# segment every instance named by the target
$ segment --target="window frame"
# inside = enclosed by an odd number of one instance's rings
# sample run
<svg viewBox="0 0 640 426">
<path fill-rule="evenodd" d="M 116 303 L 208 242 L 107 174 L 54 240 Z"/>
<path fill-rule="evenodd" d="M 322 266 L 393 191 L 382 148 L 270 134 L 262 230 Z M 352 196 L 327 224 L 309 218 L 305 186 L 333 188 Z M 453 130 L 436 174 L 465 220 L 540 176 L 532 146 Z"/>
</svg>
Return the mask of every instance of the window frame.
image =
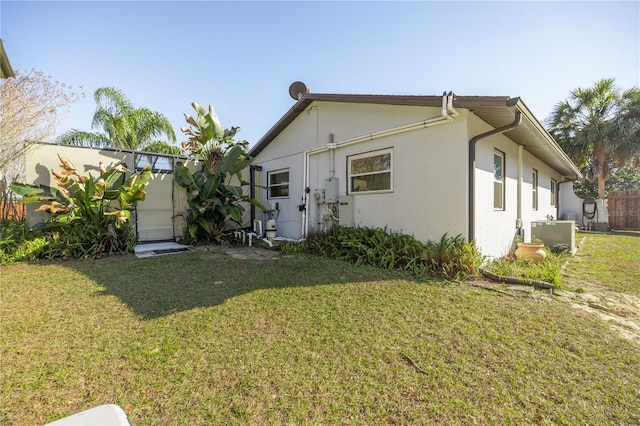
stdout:
<svg viewBox="0 0 640 426">
<path fill-rule="evenodd" d="M 539 173 L 537 169 L 533 168 L 532 169 L 532 209 L 536 212 L 539 208 Z"/>
<path fill-rule="evenodd" d="M 290 198 L 290 171 L 289 167 L 284 169 L 280 169 L 267 172 L 267 199 L 285 199 Z M 287 174 L 287 178 L 286 182 L 282 183 L 274 184 L 271 183 L 271 177 L 279 174 L 283 174 L 285 173 Z M 287 195 L 280 195 L 272 196 L 272 188 L 275 187 L 282 188 L 287 187 Z"/>
<path fill-rule="evenodd" d="M 174 173 L 175 165 L 175 157 L 167 155 L 148 153 L 141 154 L 137 152 L 134 156 L 134 171 L 141 171 L 147 165 L 152 165 L 152 173 L 169 174 Z"/>
<path fill-rule="evenodd" d="M 553 207 L 557 206 L 557 196 L 558 182 L 555 178 L 550 178 L 551 206 L 554 206 Z"/>
<path fill-rule="evenodd" d="M 493 164 L 493 192 L 494 196 L 493 205 L 494 211 L 505 211 L 506 207 L 506 154 L 498 149 L 494 149 Z M 501 160 L 501 175 L 500 179 L 496 179 L 496 157 L 499 157 Z M 497 195 L 496 187 L 496 183 L 501 185 L 500 197 L 501 197 L 499 206 L 496 206 L 496 193 Z"/>
<path fill-rule="evenodd" d="M 394 191 L 393 173 L 393 147 L 385 148 L 346 156 L 347 166 L 348 194 L 373 194 L 390 193 Z M 378 156 L 388 154 L 389 154 L 389 169 L 378 171 L 359 173 L 352 173 L 352 162 L 356 160 Z M 354 190 L 353 185 L 353 177 L 364 176 L 381 175 L 384 174 L 389 174 L 389 189 L 363 190 Z"/>
</svg>

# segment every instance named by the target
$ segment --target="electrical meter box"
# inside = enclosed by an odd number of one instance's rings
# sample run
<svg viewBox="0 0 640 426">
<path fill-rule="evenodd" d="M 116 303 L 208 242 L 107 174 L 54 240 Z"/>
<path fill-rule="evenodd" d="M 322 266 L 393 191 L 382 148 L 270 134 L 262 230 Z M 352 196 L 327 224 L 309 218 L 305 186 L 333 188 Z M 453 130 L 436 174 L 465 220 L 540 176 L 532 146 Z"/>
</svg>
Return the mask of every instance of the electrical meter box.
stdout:
<svg viewBox="0 0 640 426">
<path fill-rule="evenodd" d="M 325 179 L 325 201 L 323 202 L 330 203 L 337 203 L 339 200 L 339 179 L 334 177 L 330 177 L 332 178 Z"/>
<path fill-rule="evenodd" d="M 339 199 L 338 211 L 339 225 L 347 227 L 354 227 L 354 215 L 353 196 L 349 195 L 344 196 L 340 196 Z"/>
</svg>

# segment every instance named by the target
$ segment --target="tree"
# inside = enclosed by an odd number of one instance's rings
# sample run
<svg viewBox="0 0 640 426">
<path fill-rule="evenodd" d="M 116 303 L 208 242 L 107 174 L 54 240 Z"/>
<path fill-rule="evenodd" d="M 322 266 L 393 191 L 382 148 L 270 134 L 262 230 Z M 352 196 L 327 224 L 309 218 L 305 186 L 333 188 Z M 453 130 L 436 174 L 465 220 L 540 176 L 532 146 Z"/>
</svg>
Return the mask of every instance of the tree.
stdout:
<svg viewBox="0 0 640 426">
<path fill-rule="evenodd" d="M 122 92 L 112 87 L 102 87 L 95 91 L 94 96 L 97 106 L 92 123 L 92 129 L 101 129 L 103 132 L 89 132 L 73 129 L 62 135 L 59 139 L 60 143 L 71 145 L 98 147 L 110 147 L 170 154 L 180 154 L 179 148 L 174 145 L 176 138 L 172 125 L 164 115 L 146 108 L 135 108 Z M 160 139 L 164 135 L 169 142 Z"/>
<path fill-rule="evenodd" d="M 26 73 L 17 70 L 14 77 L 0 81 L 0 203 L 3 207 L 2 217 L 7 217 L 8 212 L 3 210 L 12 206 L 12 195 L 7 184 L 21 178 L 24 172 L 24 155 L 31 146 L 39 142 L 47 142 L 54 135 L 62 113 L 72 104 L 84 96 L 81 91 L 75 92 L 73 88 L 63 83 L 54 80 L 40 71 L 32 70 Z"/>
<path fill-rule="evenodd" d="M 610 78 L 597 81 L 592 88 L 578 88 L 573 90 L 569 98 L 555 106 L 548 120 L 550 132 L 579 168 L 589 181 L 598 181 L 598 198 L 605 198 L 605 183 L 614 168 L 622 168 L 628 163 L 640 166 L 640 90 L 636 87 L 622 92 L 615 84 L 615 79 Z"/>
<path fill-rule="evenodd" d="M 614 191 L 621 191 L 640 190 L 640 168 L 632 164 L 628 164 L 621 168 L 613 167 L 609 178 L 605 181 L 605 192 L 608 193 Z M 574 183 L 574 193 L 581 198 L 597 198 L 598 194 L 597 182 L 593 182 L 586 180 L 579 180 Z"/>
</svg>

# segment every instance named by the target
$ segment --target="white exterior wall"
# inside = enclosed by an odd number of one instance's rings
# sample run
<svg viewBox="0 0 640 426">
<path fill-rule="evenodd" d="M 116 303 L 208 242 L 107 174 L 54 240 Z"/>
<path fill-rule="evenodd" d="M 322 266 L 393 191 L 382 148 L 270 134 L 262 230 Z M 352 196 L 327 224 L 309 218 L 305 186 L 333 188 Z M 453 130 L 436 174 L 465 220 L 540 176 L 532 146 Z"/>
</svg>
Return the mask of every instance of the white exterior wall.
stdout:
<svg viewBox="0 0 640 426">
<path fill-rule="evenodd" d="M 596 207 L 594 219 L 589 220 L 584 214 L 585 208 L 584 203 L 584 199 L 577 196 L 573 190 L 573 182 L 568 182 L 561 185 L 560 200 L 560 211 L 559 213 L 560 219 L 569 220 L 575 220 L 577 225 L 581 228 L 588 229 L 594 223 L 609 223 L 609 217 L 607 200 L 595 199 Z M 593 207 L 588 207 L 588 212 L 592 211 Z"/>
<path fill-rule="evenodd" d="M 475 241 L 482 253 L 492 258 L 506 255 L 512 247 L 517 235 L 516 221 L 518 217 L 518 164 L 519 160 L 518 145 L 503 134 L 482 139 L 476 143 L 475 206 Z M 521 217 L 525 241 L 529 241 L 531 233 L 531 222 L 537 220 L 547 220 L 547 216 L 558 217 L 557 206 L 551 204 L 551 178 L 555 179 L 559 184 L 563 179 L 561 175 L 524 149 L 522 155 Z M 496 149 L 505 154 L 505 210 L 495 210 L 493 206 L 493 157 Z M 474 116 L 470 121 L 470 138 L 478 134 L 491 130 L 491 127 Z M 532 177 L 534 167 L 538 172 L 538 208 L 533 210 Z"/>
<path fill-rule="evenodd" d="M 421 240 L 438 240 L 446 231 L 452 236 L 459 234 L 466 235 L 467 177 L 466 111 L 455 122 L 376 139 L 335 149 L 335 177 L 339 179 L 339 195 L 346 195 L 348 190 L 347 156 L 388 148 L 393 148 L 393 191 L 386 193 L 353 193 L 355 226 L 379 227 L 411 234 Z M 299 116 L 258 155 L 252 164 L 263 166 L 262 179 L 266 186 L 268 172 L 289 168 L 290 175 L 290 197 L 266 201 L 264 194 L 262 202 L 279 202 L 281 207 L 277 220 L 278 237 L 299 238 L 303 235 L 302 215 L 296 206 L 302 204 L 304 151 L 326 145 L 329 141 L 329 134 L 333 134 L 335 144 L 351 138 L 440 116 L 440 108 L 390 106 L 365 104 L 327 103 L 315 103 Z M 322 217 L 326 212 L 326 205 L 316 203 L 313 197 L 314 190 L 324 188 L 325 180 L 331 176 L 331 162 L 330 151 L 309 155 L 309 200 L 306 213 L 309 219 L 309 232 L 322 231 Z"/>
<path fill-rule="evenodd" d="M 58 154 L 70 160 L 80 175 L 90 174 L 96 178 L 99 174 L 98 164 L 102 161 L 107 168 L 125 162 L 128 168 L 133 169 L 134 165 L 134 154 L 130 152 L 94 149 L 60 145 L 44 144 L 38 144 L 28 151 L 25 164 L 26 169 L 25 184 L 44 185 L 57 188 L 57 184 L 52 177 L 51 170 L 60 173 Z M 50 214 L 43 212 L 35 212 L 39 204 L 27 204 L 27 217 L 31 226 L 49 219 Z"/>
<path fill-rule="evenodd" d="M 349 103 L 316 102 L 302 113 L 255 158 L 253 164 L 263 167 L 261 178 L 266 187 L 268 172 L 290 169 L 290 197 L 267 201 L 265 190 L 256 192 L 266 206 L 269 201 L 280 202 L 280 212 L 277 221 L 278 237 L 299 238 L 304 235 L 302 215 L 296 207 L 303 203 L 303 168 L 305 151 L 326 146 L 330 142 L 329 135 L 334 134 L 335 178 L 339 179 L 339 195 L 348 194 L 348 156 L 389 148 L 393 150 L 393 191 L 384 193 L 353 193 L 354 226 L 378 227 L 410 234 L 423 241 L 440 239 L 444 233 L 454 236 L 460 234 L 468 238 L 468 150 L 470 138 L 494 129 L 470 112 L 462 109 L 454 122 L 407 132 L 340 147 L 342 141 L 439 116 L 440 109 L 436 108 Z M 475 198 L 475 241 L 482 253 L 491 258 L 507 255 L 517 235 L 516 220 L 518 216 L 518 145 L 504 135 L 495 135 L 480 140 L 476 145 Z M 522 154 L 521 217 L 525 241 L 530 239 L 532 221 L 558 217 L 557 205 L 551 203 L 551 178 L 560 184 L 564 177 L 523 148 Z M 331 151 L 309 155 L 309 194 L 306 214 L 308 218 L 310 233 L 323 231 L 328 223 L 323 217 L 333 205 L 319 204 L 313 198 L 314 191 L 325 188 L 325 179 L 331 177 Z M 505 154 L 505 209 L 496 211 L 493 207 L 493 155 L 496 148 Z M 532 200 L 532 170 L 538 170 L 538 208 L 534 210 Z"/>
</svg>

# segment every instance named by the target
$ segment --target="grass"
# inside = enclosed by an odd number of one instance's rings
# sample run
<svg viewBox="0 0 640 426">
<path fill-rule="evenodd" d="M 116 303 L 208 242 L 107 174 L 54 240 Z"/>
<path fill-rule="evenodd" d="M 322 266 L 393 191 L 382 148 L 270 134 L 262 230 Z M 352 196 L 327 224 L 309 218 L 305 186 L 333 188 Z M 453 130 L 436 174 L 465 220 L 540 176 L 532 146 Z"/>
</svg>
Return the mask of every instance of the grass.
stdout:
<svg viewBox="0 0 640 426">
<path fill-rule="evenodd" d="M 564 284 L 561 272 L 562 266 L 568 259 L 568 254 L 555 254 L 547 250 L 547 257 L 542 261 L 536 261 L 528 258 L 518 259 L 513 253 L 507 257 L 494 260 L 486 268 L 495 274 L 503 276 L 520 278 L 526 280 L 536 280 L 546 282 L 553 284 L 558 288 L 564 288 Z"/>
<path fill-rule="evenodd" d="M 398 273 L 300 255 L 275 261 L 237 261 L 199 252 L 139 260 L 132 256 L 115 256 L 99 260 L 9 265 L 1 269 L 0 304 L 2 355 L 0 407 L 0 424 L 41 424 L 107 402 L 121 405 L 135 425 L 250 424 L 636 424 L 640 422 L 640 350 L 589 315 L 552 299 L 510 296 L 457 283 L 419 282 Z M 404 357 L 409 356 L 423 373 Z"/>
<path fill-rule="evenodd" d="M 584 233 L 578 234 L 577 239 L 584 239 L 583 245 L 574 257 L 570 259 L 565 271 L 568 280 L 574 283 L 584 281 L 616 291 L 640 296 L 640 232 L 627 232 L 625 233 L 606 234 Z"/>
</svg>

